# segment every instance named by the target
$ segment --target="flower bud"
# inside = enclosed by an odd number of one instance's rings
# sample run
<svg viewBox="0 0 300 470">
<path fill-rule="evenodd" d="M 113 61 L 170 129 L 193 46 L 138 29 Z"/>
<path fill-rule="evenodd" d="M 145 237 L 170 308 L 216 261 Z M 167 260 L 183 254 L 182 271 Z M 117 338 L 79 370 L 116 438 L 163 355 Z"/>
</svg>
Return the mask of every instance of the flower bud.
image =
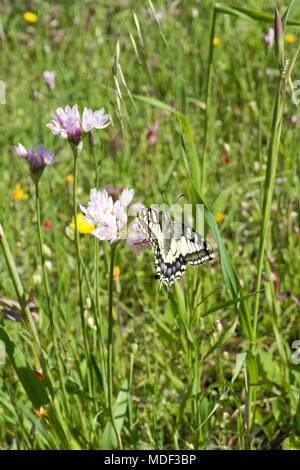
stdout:
<svg viewBox="0 0 300 470">
<path fill-rule="evenodd" d="M 136 343 L 131 343 L 131 351 L 133 354 L 137 354 L 136 353 L 138 349 L 138 344 Z"/>
<path fill-rule="evenodd" d="M 277 8 L 276 7 L 275 18 L 275 47 L 276 55 L 280 69 L 283 65 L 284 61 L 284 39 L 282 22 Z"/>
</svg>

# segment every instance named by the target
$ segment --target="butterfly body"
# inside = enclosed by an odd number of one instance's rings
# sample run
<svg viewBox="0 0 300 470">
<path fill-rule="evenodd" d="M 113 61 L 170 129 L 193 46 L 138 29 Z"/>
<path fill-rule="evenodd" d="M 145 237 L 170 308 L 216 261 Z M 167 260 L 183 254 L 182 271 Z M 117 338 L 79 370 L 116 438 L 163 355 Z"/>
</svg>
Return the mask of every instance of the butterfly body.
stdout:
<svg viewBox="0 0 300 470">
<path fill-rule="evenodd" d="M 182 274 L 186 271 L 186 264 L 197 266 L 215 258 L 214 250 L 206 239 L 187 225 L 172 220 L 166 211 L 160 211 L 157 209 L 144 207 L 140 212 L 137 221 L 140 228 L 153 247 L 155 255 L 155 266 L 157 271 L 156 278 L 160 279 L 160 288 L 162 283 L 166 285 L 168 289 L 176 280 L 181 278 Z"/>
</svg>

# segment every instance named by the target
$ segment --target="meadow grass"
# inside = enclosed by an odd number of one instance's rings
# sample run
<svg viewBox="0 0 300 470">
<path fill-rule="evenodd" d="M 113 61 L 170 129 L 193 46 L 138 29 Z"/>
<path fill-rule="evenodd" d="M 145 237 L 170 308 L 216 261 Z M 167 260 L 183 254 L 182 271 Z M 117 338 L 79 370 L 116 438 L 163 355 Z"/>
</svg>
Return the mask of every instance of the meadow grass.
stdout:
<svg viewBox="0 0 300 470">
<path fill-rule="evenodd" d="M 274 24 L 274 4 L 255 0 L 244 3 L 181 2 L 81 1 L 66 2 L 34 1 L 29 8 L 38 16 L 24 18 L 25 2 L 3 0 L 1 8 L 1 91 L 5 83 L 5 103 L 1 104 L 0 217 L 0 342 L 0 448 L 12 449 L 300 449 L 299 297 L 300 266 L 299 253 L 299 117 L 288 86 L 300 73 L 297 57 L 300 5 L 293 1 L 285 18 L 286 5 L 278 4 L 284 28 L 281 44 L 269 46 L 263 37 Z M 189 267 L 180 282 L 158 292 L 153 253 L 143 249 L 138 257 L 123 239 L 113 245 L 78 231 L 77 210 L 79 201 L 85 207 L 92 188 L 134 188 L 134 202 L 142 201 L 147 206 L 161 203 L 162 190 L 172 204 L 183 193 L 185 203 L 204 204 L 205 234 L 216 250 L 216 260 L 197 268 Z M 46 126 L 57 107 L 76 104 L 97 110 L 103 106 L 112 115 L 113 125 L 85 137 L 82 150 L 55 135 Z M 59 156 L 58 161 L 46 168 L 37 184 L 33 182 L 26 162 L 8 150 L 19 142 L 27 149 L 42 142 Z M 43 77 L 44 70 L 55 72 L 55 86 L 48 87 Z M 74 214 L 74 229 L 68 228 Z"/>
</svg>

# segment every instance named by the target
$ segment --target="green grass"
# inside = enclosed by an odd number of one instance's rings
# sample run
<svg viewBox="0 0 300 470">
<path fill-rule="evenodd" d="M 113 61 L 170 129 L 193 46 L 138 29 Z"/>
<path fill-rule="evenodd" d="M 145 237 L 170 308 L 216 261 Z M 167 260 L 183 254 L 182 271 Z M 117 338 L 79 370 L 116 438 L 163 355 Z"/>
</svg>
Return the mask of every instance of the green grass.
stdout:
<svg viewBox="0 0 300 470">
<path fill-rule="evenodd" d="M 274 48 L 268 50 L 262 37 L 273 24 L 273 2 L 247 1 L 248 12 L 236 9 L 227 1 L 215 8 L 208 0 L 167 8 L 165 2 L 100 1 L 34 2 L 38 21 L 31 25 L 24 20 L 25 4 L 3 0 L 0 80 L 6 83 L 6 104 L 1 104 L 0 223 L 6 236 L 2 238 L 0 256 L 0 298 L 21 301 L 24 322 L 13 322 L 0 313 L 0 339 L 6 346 L 5 364 L 0 364 L 0 449 L 112 449 L 118 447 L 115 428 L 119 431 L 124 449 L 300 449 L 300 366 L 296 364 L 293 342 L 300 339 L 299 319 L 300 277 L 299 242 L 299 115 L 290 93 L 276 101 L 276 90 L 283 88 Z M 205 203 L 206 233 L 218 253 L 214 263 L 197 268 L 189 267 L 181 282 L 171 286 L 169 298 L 164 288 L 158 293 L 153 253 L 144 249 L 138 258 L 123 240 L 116 247 L 114 263 L 120 270 L 119 280 L 110 282 L 111 251 L 107 242 L 97 242 L 92 235 L 80 235 L 78 247 L 64 235 L 73 213 L 73 188 L 64 179 L 73 172 L 73 154 L 67 142 L 53 135 L 46 126 L 57 107 L 76 104 L 98 109 L 104 106 L 111 113 L 114 125 L 95 133 L 95 147 L 90 146 L 87 138 L 77 162 L 77 199 L 86 205 L 91 187 L 135 188 L 135 202 L 142 199 L 146 205 L 161 203 L 161 191 L 165 190 L 168 201 L 174 202 L 184 192 L 184 203 Z M 52 250 L 43 254 L 49 266 L 42 270 L 36 221 L 36 193 L 26 163 L 8 150 L 19 142 L 27 147 L 41 143 L 58 153 L 59 161 L 45 170 L 39 184 L 43 243 Z M 285 32 L 295 34 L 294 43 L 285 42 L 285 58 L 292 58 L 298 46 L 299 27 L 287 24 Z M 48 90 L 43 78 L 44 69 L 56 72 L 55 90 Z M 159 133 L 156 145 L 150 146 L 149 129 L 159 119 Z M 27 300 L 32 288 L 39 317 L 30 315 Z M 29 198 L 16 201 L 12 193 L 18 182 Z M 108 351 L 112 351 L 112 408 L 110 399 Z M 288 20 L 299 18 L 300 5 L 294 2 Z M 292 70 L 292 82 L 300 76 L 299 59 Z M 47 403 L 47 415 L 39 419 L 35 411 Z M 78 262 L 83 305 L 79 305 Z M 42 276 L 48 280 L 50 296 L 46 295 Z M 210 47 L 213 37 L 220 38 L 220 45 Z M 51 229 L 44 229 L 44 220 L 51 220 Z M 221 222 L 214 220 L 219 212 L 225 215 Z M 33 370 L 43 371 L 43 379 L 37 377 Z M 281 16 L 287 6 L 279 2 Z M 216 328 L 216 319 L 221 321 L 222 331 Z M 195 18 L 192 13 L 193 6 L 199 13 Z M 229 165 L 222 159 L 227 154 Z"/>
</svg>

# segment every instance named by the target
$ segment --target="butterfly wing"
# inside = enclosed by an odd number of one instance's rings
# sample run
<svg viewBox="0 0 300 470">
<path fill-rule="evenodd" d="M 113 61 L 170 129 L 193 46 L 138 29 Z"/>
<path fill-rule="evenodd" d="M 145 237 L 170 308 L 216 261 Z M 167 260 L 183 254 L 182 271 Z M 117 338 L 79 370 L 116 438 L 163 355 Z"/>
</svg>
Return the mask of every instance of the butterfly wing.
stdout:
<svg viewBox="0 0 300 470">
<path fill-rule="evenodd" d="M 181 278 L 186 269 L 186 264 L 197 266 L 215 258 L 213 249 L 206 239 L 189 227 L 177 222 L 171 220 L 169 216 L 166 212 L 151 208 L 143 208 L 140 212 L 137 220 L 140 228 L 152 245 L 155 253 L 155 264 L 157 272 L 156 276 L 160 281 L 159 289 L 162 283 L 166 284 L 168 289 L 176 280 Z"/>
<path fill-rule="evenodd" d="M 205 263 L 214 259 L 215 259 L 215 254 L 213 249 L 210 243 L 201 235 L 190 227 L 179 223 L 174 221 L 174 235 L 177 241 L 179 248 L 180 252 L 184 258 L 186 263 L 192 265 L 197 266 Z M 180 237 L 180 230 L 182 235 Z"/>
<path fill-rule="evenodd" d="M 186 268 L 184 261 L 180 254 L 176 241 L 172 237 L 172 222 L 167 213 L 153 208 L 148 208 L 144 207 L 140 212 L 137 221 L 140 228 L 152 245 L 154 249 L 155 257 L 155 266 L 157 271 L 156 278 L 160 279 L 160 288 L 162 283 L 166 284 L 168 288 L 177 279 L 179 279 L 184 272 Z"/>
</svg>

